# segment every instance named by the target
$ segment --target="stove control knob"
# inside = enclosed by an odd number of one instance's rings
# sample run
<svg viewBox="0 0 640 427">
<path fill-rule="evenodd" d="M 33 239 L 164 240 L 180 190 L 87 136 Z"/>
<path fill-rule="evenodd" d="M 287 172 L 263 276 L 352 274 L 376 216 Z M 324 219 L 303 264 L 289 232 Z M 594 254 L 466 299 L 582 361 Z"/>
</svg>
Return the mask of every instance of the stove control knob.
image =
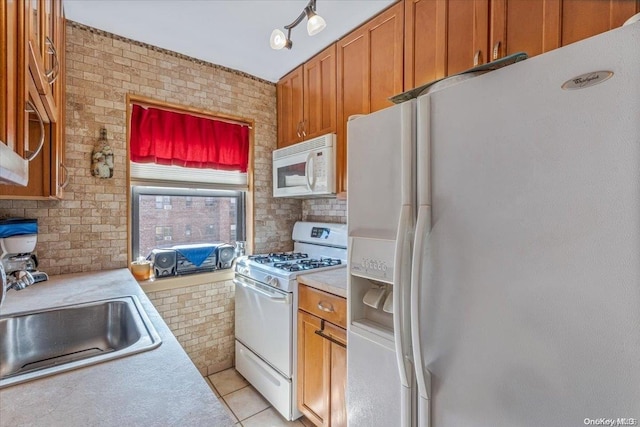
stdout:
<svg viewBox="0 0 640 427">
<path fill-rule="evenodd" d="M 266 276 L 265 279 L 266 283 L 270 285 L 271 286 L 278 288 L 279 286 L 279 282 L 277 278 L 269 275 L 270 276 Z"/>
<path fill-rule="evenodd" d="M 247 267 L 238 267 L 237 270 L 240 274 L 247 275 L 249 274 L 249 268 Z"/>
</svg>

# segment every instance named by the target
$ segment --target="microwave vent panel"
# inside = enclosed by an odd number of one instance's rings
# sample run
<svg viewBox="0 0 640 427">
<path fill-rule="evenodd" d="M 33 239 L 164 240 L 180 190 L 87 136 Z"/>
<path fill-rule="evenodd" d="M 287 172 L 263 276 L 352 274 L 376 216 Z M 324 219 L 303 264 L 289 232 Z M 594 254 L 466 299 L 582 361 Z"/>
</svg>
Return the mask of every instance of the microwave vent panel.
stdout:
<svg viewBox="0 0 640 427">
<path fill-rule="evenodd" d="M 279 149 L 273 151 L 273 159 L 275 160 L 279 159 L 303 152 L 334 146 L 335 134 L 328 134 L 316 138 Z"/>
</svg>

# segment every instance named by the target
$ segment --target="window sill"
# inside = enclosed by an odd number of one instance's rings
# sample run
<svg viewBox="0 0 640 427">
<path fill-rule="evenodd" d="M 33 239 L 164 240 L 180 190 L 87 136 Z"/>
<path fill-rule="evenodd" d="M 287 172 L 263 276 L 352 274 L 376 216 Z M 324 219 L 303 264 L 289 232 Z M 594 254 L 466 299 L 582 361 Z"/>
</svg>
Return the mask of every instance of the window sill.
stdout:
<svg viewBox="0 0 640 427">
<path fill-rule="evenodd" d="M 195 286 L 203 284 L 232 280 L 234 276 L 234 268 L 230 268 L 223 271 L 219 271 L 204 273 L 197 273 L 188 275 L 157 279 L 153 278 L 149 280 L 141 281 L 137 281 L 145 292 L 145 293 L 176 289 L 186 287 Z"/>
</svg>

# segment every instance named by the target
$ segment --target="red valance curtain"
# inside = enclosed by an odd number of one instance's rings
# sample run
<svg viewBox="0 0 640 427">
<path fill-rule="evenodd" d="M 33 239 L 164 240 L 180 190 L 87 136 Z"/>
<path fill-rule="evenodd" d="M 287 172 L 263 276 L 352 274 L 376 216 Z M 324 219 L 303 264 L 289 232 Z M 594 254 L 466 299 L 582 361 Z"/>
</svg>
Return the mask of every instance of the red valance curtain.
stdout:
<svg viewBox="0 0 640 427">
<path fill-rule="evenodd" d="M 194 168 L 205 168 L 227 170 L 247 171 L 249 148 L 249 128 L 246 126 L 154 108 L 146 108 L 133 104 L 130 129 L 130 160 L 139 163 L 154 163 L 162 165 L 173 165 Z"/>
</svg>

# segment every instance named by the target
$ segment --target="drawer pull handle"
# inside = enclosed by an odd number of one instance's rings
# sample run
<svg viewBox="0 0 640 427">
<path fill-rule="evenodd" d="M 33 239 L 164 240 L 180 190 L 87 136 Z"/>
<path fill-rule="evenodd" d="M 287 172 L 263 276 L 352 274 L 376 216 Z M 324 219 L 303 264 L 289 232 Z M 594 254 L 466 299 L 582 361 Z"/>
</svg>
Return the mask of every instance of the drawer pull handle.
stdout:
<svg viewBox="0 0 640 427">
<path fill-rule="evenodd" d="M 331 303 L 323 303 L 325 302 L 321 301 L 317 304 L 317 308 L 322 311 L 330 313 L 335 311 Z M 324 305 L 327 304 L 329 305 Z"/>
<path fill-rule="evenodd" d="M 316 334 L 330 341 L 331 342 L 344 348 L 346 348 L 346 344 L 343 343 L 332 337 L 328 335 L 324 334 L 324 325 L 325 321 L 321 319 L 321 328 L 320 330 L 316 330 L 315 333 Z"/>
</svg>

